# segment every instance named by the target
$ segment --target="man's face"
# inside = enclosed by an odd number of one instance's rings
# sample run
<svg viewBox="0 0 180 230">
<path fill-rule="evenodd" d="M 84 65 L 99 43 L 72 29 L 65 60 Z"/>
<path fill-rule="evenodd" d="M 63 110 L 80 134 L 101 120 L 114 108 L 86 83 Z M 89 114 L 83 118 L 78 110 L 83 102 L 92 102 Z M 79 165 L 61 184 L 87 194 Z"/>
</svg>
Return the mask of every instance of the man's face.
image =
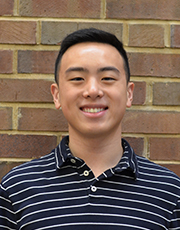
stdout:
<svg viewBox="0 0 180 230">
<path fill-rule="evenodd" d="M 96 43 L 86 42 L 88 43 L 83 43 L 77 44 L 69 48 L 64 54 L 61 61 L 59 75 L 59 87 L 54 83 L 51 87 L 52 94 L 54 98 L 55 105 L 58 110 L 61 107 L 69 125 L 69 133 L 76 133 L 84 136 L 94 137 L 114 134 L 117 132 L 121 132 L 121 122 L 125 112 L 126 108 L 131 106 L 132 101 L 134 84 L 132 83 L 127 83 L 124 67 L 124 63 L 122 58 L 118 51 L 112 46 L 108 44 Z"/>
</svg>

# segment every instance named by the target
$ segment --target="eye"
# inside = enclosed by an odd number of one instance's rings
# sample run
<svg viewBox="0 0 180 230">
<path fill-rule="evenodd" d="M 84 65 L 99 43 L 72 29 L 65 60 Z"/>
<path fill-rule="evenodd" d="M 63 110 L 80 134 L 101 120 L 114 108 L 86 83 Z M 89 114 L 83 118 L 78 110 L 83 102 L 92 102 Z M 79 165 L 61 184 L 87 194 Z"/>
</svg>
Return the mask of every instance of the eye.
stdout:
<svg viewBox="0 0 180 230">
<path fill-rule="evenodd" d="M 85 80 L 81 77 L 77 77 L 70 79 L 70 81 L 81 81 Z"/>
<path fill-rule="evenodd" d="M 102 81 L 115 81 L 115 78 L 109 77 L 104 77 L 103 76 Z"/>
</svg>

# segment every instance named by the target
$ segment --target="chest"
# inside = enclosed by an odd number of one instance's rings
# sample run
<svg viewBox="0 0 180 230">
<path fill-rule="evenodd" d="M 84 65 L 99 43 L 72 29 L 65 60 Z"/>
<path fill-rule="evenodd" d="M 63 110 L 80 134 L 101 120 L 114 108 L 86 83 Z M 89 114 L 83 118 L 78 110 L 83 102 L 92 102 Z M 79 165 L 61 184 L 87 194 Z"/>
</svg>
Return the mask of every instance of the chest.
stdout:
<svg viewBox="0 0 180 230">
<path fill-rule="evenodd" d="M 23 194 L 21 201 L 13 203 L 17 218 L 18 227 L 21 229 L 60 229 L 90 229 L 109 229 L 113 230 L 120 229 L 126 230 L 135 229 L 154 229 L 158 230 L 163 229 L 167 229 L 169 224 L 169 218 L 171 214 L 168 210 L 170 210 L 171 202 L 168 203 L 165 197 L 162 193 L 160 196 L 160 191 L 145 187 L 140 183 L 133 180 L 127 180 L 123 179 L 113 180 L 106 179 L 102 180 L 87 179 L 87 174 L 79 180 L 74 179 L 72 180 L 65 180 L 57 179 L 52 183 L 44 182 L 44 185 L 40 186 L 30 186 Z"/>
</svg>

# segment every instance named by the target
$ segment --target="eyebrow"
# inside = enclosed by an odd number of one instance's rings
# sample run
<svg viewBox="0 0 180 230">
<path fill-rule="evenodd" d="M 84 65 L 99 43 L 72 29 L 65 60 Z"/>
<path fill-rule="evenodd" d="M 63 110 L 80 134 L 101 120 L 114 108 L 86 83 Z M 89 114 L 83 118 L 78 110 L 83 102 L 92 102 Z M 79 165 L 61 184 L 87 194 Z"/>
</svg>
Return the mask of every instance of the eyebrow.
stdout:
<svg viewBox="0 0 180 230">
<path fill-rule="evenodd" d="M 66 73 L 75 71 L 76 73 L 76 71 L 79 72 L 87 72 L 89 71 L 85 68 L 81 67 L 71 67 L 69 68 L 65 71 Z"/>
<path fill-rule="evenodd" d="M 120 73 L 120 71 L 115 67 L 111 66 L 107 66 L 105 67 L 99 68 L 97 72 L 113 71 L 114 71 L 118 73 Z M 76 71 L 79 72 L 88 72 L 88 69 L 81 67 L 71 67 L 69 68 L 65 71 L 66 73 L 75 71 L 76 73 Z"/>
<path fill-rule="evenodd" d="M 114 71 L 118 73 L 120 73 L 120 72 L 116 67 L 110 66 L 106 66 L 108 67 L 103 67 L 98 70 L 98 72 L 112 71 Z"/>
</svg>

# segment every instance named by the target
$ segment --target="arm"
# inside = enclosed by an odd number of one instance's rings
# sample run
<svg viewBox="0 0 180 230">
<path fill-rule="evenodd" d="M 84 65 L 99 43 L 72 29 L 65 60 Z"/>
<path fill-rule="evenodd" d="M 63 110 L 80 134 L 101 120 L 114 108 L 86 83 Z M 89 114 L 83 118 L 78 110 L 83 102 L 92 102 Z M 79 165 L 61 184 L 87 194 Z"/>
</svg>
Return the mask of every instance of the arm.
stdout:
<svg viewBox="0 0 180 230">
<path fill-rule="evenodd" d="M 17 226 L 15 219 L 16 219 L 15 216 L 11 202 L 5 189 L 1 184 L 0 186 L 0 229 L 3 230 L 8 229 L 15 230 Z"/>
<path fill-rule="evenodd" d="M 177 205 L 176 205 L 174 210 L 173 211 L 171 220 L 170 227 L 169 229 L 172 230 L 180 230 L 180 197 L 178 201 L 177 200 Z"/>
</svg>

